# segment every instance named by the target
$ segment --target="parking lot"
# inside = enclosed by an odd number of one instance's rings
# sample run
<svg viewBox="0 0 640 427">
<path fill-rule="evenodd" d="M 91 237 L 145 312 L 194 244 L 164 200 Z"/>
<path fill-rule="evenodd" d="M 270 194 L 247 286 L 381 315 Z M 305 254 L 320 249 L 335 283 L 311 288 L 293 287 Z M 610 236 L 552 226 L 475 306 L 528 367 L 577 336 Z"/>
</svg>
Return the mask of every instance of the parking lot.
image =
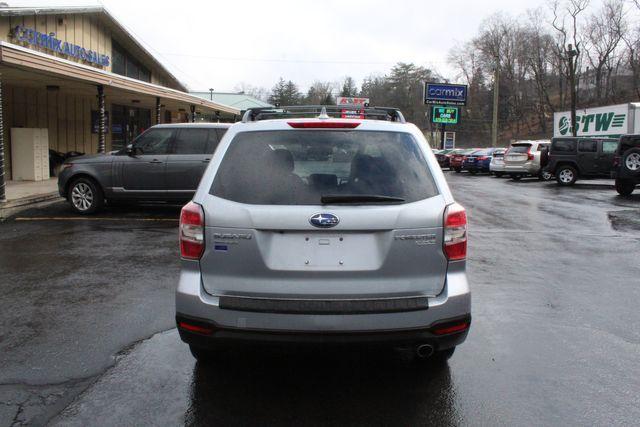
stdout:
<svg viewBox="0 0 640 427">
<path fill-rule="evenodd" d="M 443 370 L 427 370 L 411 363 L 402 353 L 345 349 L 266 351 L 253 347 L 210 368 L 197 365 L 175 331 L 173 294 L 178 275 L 177 218 L 179 207 L 163 206 L 109 208 L 96 217 L 75 217 L 63 202 L 27 212 L 0 225 L 0 321 L 0 424 L 109 425 L 247 425 L 285 424 L 436 425 L 633 425 L 640 416 L 637 392 L 640 388 L 640 287 L 640 193 L 623 200 L 610 187 L 589 185 L 564 188 L 532 179 L 520 181 L 446 173 L 455 198 L 468 209 L 470 220 L 469 276 L 473 291 L 473 324 L 468 338 Z"/>
</svg>

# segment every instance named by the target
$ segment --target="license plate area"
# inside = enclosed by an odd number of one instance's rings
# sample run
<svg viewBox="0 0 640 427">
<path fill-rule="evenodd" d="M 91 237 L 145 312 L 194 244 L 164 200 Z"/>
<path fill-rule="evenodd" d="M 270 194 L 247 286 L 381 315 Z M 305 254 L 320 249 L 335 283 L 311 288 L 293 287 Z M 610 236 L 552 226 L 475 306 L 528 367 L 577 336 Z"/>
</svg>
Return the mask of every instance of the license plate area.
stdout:
<svg viewBox="0 0 640 427">
<path fill-rule="evenodd" d="M 376 231 L 363 233 L 301 232 L 295 232 L 261 232 L 258 240 L 266 262 L 269 268 L 277 270 L 292 270 L 305 271 L 312 270 L 335 271 L 349 271 L 374 270 L 380 268 L 392 238 L 387 231 Z"/>
</svg>

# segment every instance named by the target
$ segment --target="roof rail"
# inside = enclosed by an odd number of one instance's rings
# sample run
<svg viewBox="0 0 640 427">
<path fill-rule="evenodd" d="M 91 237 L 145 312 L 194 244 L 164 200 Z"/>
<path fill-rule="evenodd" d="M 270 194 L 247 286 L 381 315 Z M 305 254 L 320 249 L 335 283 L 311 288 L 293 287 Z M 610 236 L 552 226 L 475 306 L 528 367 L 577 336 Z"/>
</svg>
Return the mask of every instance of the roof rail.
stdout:
<svg viewBox="0 0 640 427">
<path fill-rule="evenodd" d="M 348 106 L 344 105 L 340 106 L 330 105 L 301 105 L 297 106 L 269 107 L 247 109 L 243 113 L 242 122 L 245 123 L 249 122 L 270 119 L 315 117 L 322 118 L 343 118 L 343 112 L 347 111 L 355 117 L 363 117 L 367 119 L 382 120 L 406 123 L 405 119 L 400 110 L 392 107 L 378 107 Z"/>
</svg>

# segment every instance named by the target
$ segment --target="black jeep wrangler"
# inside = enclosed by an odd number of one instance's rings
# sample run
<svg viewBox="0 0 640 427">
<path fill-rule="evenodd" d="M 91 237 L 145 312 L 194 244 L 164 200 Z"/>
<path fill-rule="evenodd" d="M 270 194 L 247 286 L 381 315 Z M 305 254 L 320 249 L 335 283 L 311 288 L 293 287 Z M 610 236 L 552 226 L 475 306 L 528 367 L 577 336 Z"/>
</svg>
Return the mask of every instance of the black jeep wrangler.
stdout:
<svg viewBox="0 0 640 427">
<path fill-rule="evenodd" d="M 546 171 L 554 174 L 559 185 L 573 185 L 578 178 L 595 177 L 603 177 L 610 178 L 614 167 L 614 159 L 619 139 L 605 138 L 573 137 L 558 137 L 552 139 Z"/>
<path fill-rule="evenodd" d="M 632 194 L 637 184 L 640 184 L 640 133 L 633 135 L 625 135 L 621 137 L 620 142 L 615 154 L 614 163 L 615 168 L 613 174 L 615 178 L 615 187 L 618 193 L 623 196 L 628 196 Z"/>
</svg>

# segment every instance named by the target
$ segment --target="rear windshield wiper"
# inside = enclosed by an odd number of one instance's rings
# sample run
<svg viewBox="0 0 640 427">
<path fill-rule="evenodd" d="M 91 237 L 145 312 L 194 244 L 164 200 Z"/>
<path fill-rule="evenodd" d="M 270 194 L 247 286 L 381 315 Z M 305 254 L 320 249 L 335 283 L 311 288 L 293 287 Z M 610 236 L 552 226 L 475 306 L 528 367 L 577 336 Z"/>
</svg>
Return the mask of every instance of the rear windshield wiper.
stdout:
<svg viewBox="0 0 640 427">
<path fill-rule="evenodd" d="M 392 203 L 397 202 L 404 202 L 405 199 L 397 197 L 379 195 L 343 194 L 345 195 L 337 194 L 330 194 L 326 195 L 321 195 L 321 203 L 325 204 L 338 203 L 365 203 L 370 202 L 375 203 L 388 202 Z"/>
</svg>

